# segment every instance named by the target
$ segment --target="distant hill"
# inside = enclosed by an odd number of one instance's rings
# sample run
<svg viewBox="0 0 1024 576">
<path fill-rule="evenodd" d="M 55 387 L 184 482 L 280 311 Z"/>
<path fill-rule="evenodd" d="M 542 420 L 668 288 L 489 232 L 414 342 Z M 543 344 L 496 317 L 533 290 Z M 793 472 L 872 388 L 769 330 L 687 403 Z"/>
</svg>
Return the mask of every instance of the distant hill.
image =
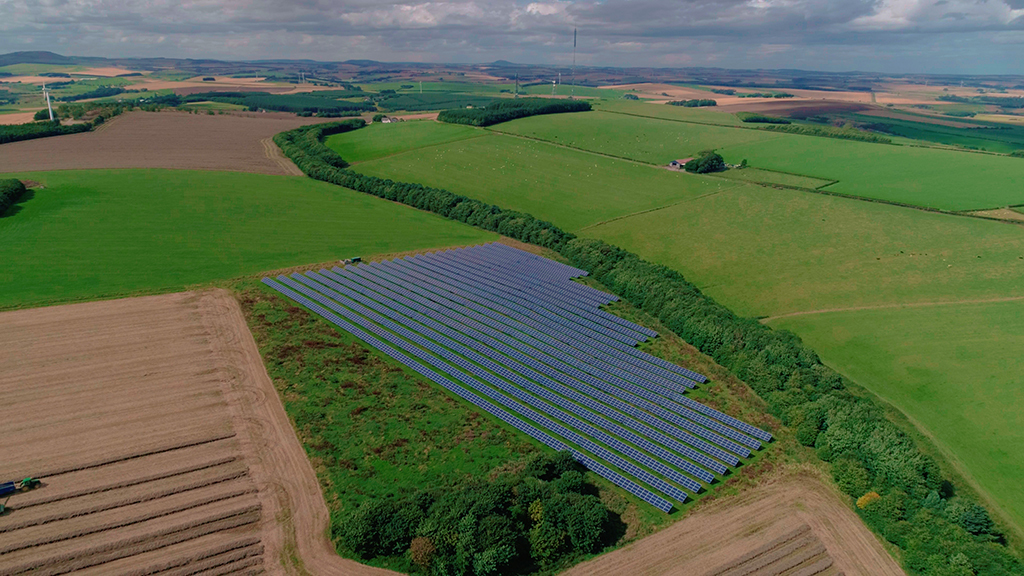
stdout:
<svg viewBox="0 0 1024 576">
<path fill-rule="evenodd" d="M 48 51 L 19 51 L 0 55 L 0 66 L 28 63 L 35 64 L 46 64 L 69 65 L 77 63 L 77 59 L 64 56 Z"/>
</svg>

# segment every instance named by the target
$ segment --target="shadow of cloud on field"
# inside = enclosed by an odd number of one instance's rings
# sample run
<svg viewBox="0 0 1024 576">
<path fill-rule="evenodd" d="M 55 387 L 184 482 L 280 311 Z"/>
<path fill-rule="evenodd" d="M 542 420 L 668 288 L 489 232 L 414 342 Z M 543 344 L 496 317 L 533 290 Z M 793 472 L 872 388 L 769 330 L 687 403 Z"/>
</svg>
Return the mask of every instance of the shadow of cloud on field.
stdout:
<svg viewBox="0 0 1024 576">
<path fill-rule="evenodd" d="M 2 213 L 0 213 L 0 218 L 5 218 L 13 216 L 23 209 L 21 205 L 35 197 L 35 189 L 30 188 L 14 203 Z"/>
</svg>

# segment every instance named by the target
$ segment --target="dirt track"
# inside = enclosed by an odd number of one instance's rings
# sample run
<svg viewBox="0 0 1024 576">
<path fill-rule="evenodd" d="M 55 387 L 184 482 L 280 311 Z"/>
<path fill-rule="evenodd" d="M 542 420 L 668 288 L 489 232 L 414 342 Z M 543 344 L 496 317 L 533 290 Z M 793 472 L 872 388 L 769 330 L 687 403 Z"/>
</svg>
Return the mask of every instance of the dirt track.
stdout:
<svg viewBox="0 0 1024 576">
<path fill-rule="evenodd" d="M 302 125 L 326 121 L 330 119 L 302 118 L 288 114 L 235 114 L 211 115 L 176 112 L 131 112 L 116 118 L 92 132 L 3 144 L 0 148 L 0 172 L 109 168 L 161 168 L 239 171 L 269 174 L 293 175 L 298 173 L 297 168 L 282 156 L 270 139 L 276 134 Z"/>
<path fill-rule="evenodd" d="M 260 569 L 277 574 L 388 574 L 338 557 L 327 537 L 328 513 L 314 473 L 285 414 L 235 300 L 225 291 L 204 291 L 0 313 L 0 362 L 6 367 L 0 380 L 0 434 L 5 439 L 0 479 L 40 476 L 43 486 L 10 499 L 11 510 L 0 518 L 0 576 L 42 569 L 39 573 L 148 574 L 161 567 L 172 573 L 205 574 L 209 570 Z"/>
<path fill-rule="evenodd" d="M 903 572 L 853 511 L 847 508 L 831 490 L 809 475 L 794 475 L 736 496 L 714 502 L 662 531 L 623 548 L 579 565 L 564 574 L 576 576 L 591 576 L 629 574 L 633 576 L 695 576 L 717 572 L 723 567 L 742 560 L 745 554 L 762 552 L 766 545 L 778 546 L 805 524 L 810 526 L 810 532 L 824 547 L 834 564 L 828 569 L 850 576 L 903 576 Z"/>
</svg>

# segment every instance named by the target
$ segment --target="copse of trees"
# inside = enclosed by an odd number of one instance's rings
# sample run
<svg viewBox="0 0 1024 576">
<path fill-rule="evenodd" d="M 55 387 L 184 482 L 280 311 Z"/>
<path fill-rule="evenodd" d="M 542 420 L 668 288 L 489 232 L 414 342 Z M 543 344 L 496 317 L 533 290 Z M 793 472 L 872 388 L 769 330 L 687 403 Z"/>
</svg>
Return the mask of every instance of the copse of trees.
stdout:
<svg viewBox="0 0 1024 576">
<path fill-rule="evenodd" d="M 88 123 L 76 124 L 64 126 L 56 119 L 55 121 L 36 122 L 19 125 L 6 125 L 0 126 L 0 144 L 45 137 L 84 132 L 90 130 L 92 126 Z"/>
<path fill-rule="evenodd" d="M 1008 155 L 1012 157 L 1024 158 L 1024 150 L 1015 150 Z"/>
<path fill-rule="evenodd" d="M 749 93 L 743 93 L 736 95 L 741 98 L 792 98 L 796 96 L 790 93 L 780 92 L 753 92 Z"/>
<path fill-rule="evenodd" d="M 737 90 L 733 89 L 712 89 L 710 90 L 714 93 L 725 95 L 735 95 Z"/>
<path fill-rule="evenodd" d="M 791 121 L 787 119 L 750 112 L 737 112 L 736 115 L 742 122 L 751 123 L 781 124 L 779 125 L 791 124 Z"/>
<path fill-rule="evenodd" d="M 795 431 L 796 439 L 829 463 L 838 486 L 860 504 L 856 511 L 879 534 L 902 551 L 903 566 L 912 574 L 932 576 L 964 575 L 1001 576 L 1024 573 L 1024 565 L 1008 548 L 986 509 L 966 496 L 957 495 L 934 459 L 922 452 L 911 437 L 886 418 L 884 409 L 873 401 L 850 391 L 844 378 L 821 362 L 820 358 L 794 334 L 770 328 L 753 319 L 738 316 L 700 291 L 675 270 L 645 261 L 637 255 L 597 239 L 579 238 L 528 214 L 505 209 L 439 189 L 365 176 L 339 167 L 345 162 L 321 142 L 326 135 L 362 127 L 361 119 L 343 123 L 304 127 L 274 137 L 279 146 L 309 176 L 427 210 L 520 240 L 550 248 L 636 306 L 660 320 L 668 328 L 746 382 L 767 405 L 770 412 Z M 418 540 L 408 543 L 412 557 L 433 557 L 439 544 Z"/>
<path fill-rule="evenodd" d="M 596 496 L 597 488 L 585 482 L 584 471 L 569 452 L 534 455 L 518 473 L 502 475 L 493 480 L 445 489 L 425 489 L 417 493 L 389 501 L 376 501 L 365 504 L 347 518 L 333 524 L 332 534 L 344 547 L 365 559 L 406 556 L 414 572 L 453 575 L 481 576 L 524 573 L 555 566 L 566 557 L 593 552 L 602 547 L 612 525 L 608 510 Z"/>
<path fill-rule="evenodd" d="M 20 180 L 16 179 L 0 179 L 0 217 L 6 212 L 6 210 L 19 201 L 26 192 L 26 188 Z"/>
<path fill-rule="evenodd" d="M 700 152 L 695 158 L 684 165 L 684 170 L 693 173 L 702 174 L 723 171 L 726 167 L 723 157 L 713 150 Z"/>
<path fill-rule="evenodd" d="M 546 114 L 588 111 L 592 109 L 590 103 L 578 100 L 547 99 L 537 98 L 525 98 L 521 99 L 504 99 L 496 101 L 482 108 L 445 110 L 440 113 L 438 119 L 443 122 L 481 126 L 487 126 L 525 117 Z"/>
<path fill-rule="evenodd" d="M 671 101 L 666 104 L 675 106 L 688 107 L 706 107 L 717 106 L 717 101 L 712 99 L 691 99 L 689 100 Z"/>
</svg>

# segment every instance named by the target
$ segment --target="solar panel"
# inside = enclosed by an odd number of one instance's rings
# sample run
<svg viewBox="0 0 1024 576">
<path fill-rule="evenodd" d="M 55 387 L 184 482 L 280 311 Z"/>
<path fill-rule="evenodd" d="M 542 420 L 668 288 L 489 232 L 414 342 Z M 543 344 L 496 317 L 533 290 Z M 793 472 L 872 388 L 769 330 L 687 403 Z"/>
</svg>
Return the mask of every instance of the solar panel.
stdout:
<svg viewBox="0 0 1024 576">
<path fill-rule="evenodd" d="M 263 280 L 266 284 L 391 357 L 549 447 L 569 450 L 584 466 L 664 512 L 703 486 L 771 439 L 773 435 L 682 395 L 706 377 L 636 349 L 635 344 L 658 333 L 603 311 L 599 307 L 618 298 L 572 281 L 586 272 L 498 243 L 407 258 Z"/>
</svg>

